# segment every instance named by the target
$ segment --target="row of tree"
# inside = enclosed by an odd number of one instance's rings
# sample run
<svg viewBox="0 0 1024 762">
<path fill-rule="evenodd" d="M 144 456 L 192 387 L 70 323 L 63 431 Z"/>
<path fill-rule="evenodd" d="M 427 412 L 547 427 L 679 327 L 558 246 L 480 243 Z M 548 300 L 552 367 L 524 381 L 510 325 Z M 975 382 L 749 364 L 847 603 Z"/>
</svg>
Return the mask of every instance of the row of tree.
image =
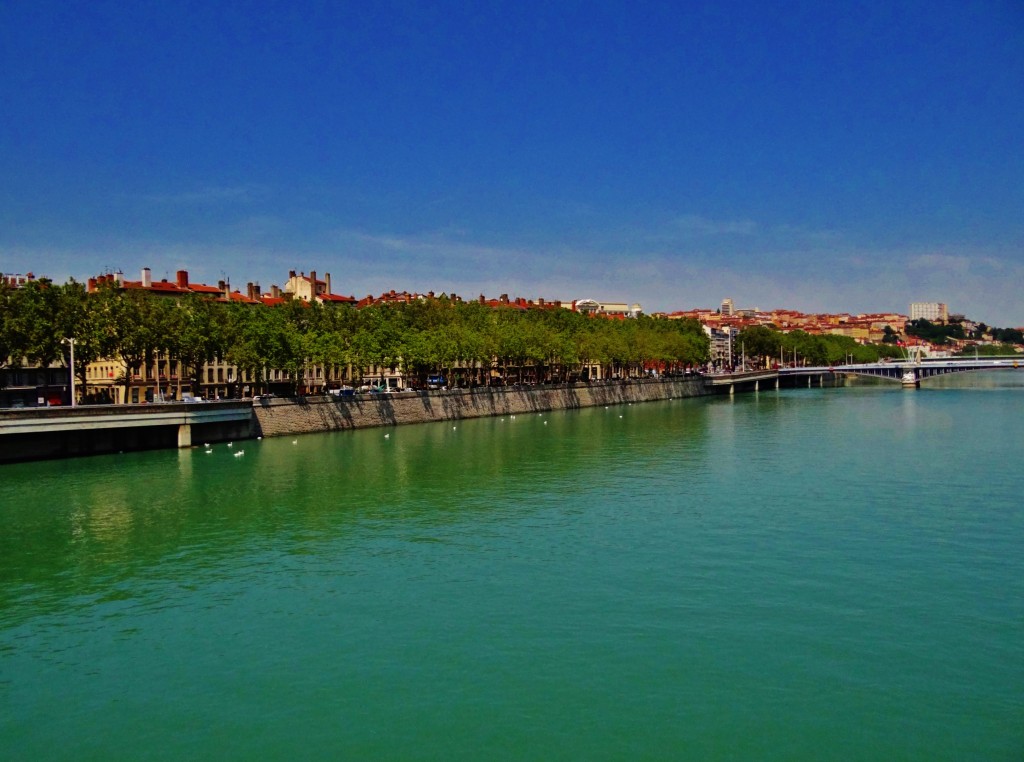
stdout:
<svg viewBox="0 0 1024 762">
<path fill-rule="evenodd" d="M 401 367 L 405 373 L 424 379 L 432 373 L 447 373 L 470 383 L 489 383 L 492 369 L 507 378 L 528 368 L 536 380 L 566 380 L 585 366 L 600 365 L 611 373 L 631 374 L 652 363 L 669 370 L 704 364 L 709 358 L 709 342 L 697 321 L 671 321 L 644 317 L 626 321 L 589 318 L 566 309 L 491 308 L 477 303 L 435 299 L 357 309 L 291 300 L 279 306 L 220 303 L 198 295 L 173 298 L 106 286 L 91 294 L 75 280 L 62 285 L 37 280 L 15 290 L 0 282 L 0 362 L 44 364 L 70 360 L 69 338 L 74 338 L 76 375 L 84 394 L 87 364 L 103 358 L 121 358 L 127 369 L 123 382 L 161 355 L 181 362 L 198 394 L 203 366 L 218 357 L 251 374 L 259 387 L 269 369 L 281 369 L 297 384 L 308 366 L 351 368 L 356 379 L 369 367 Z"/>
<path fill-rule="evenodd" d="M 935 344 L 944 345 L 951 343 L 951 340 L 979 340 L 988 339 L 1005 344 L 1024 344 L 1024 332 L 1017 328 L 1004 328 L 990 327 L 983 323 L 976 324 L 969 330 L 960 322 L 955 320 L 948 323 L 933 323 L 925 319 L 918 319 L 907 322 L 905 329 L 907 335 L 917 337 Z"/>
<path fill-rule="evenodd" d="M 822 366 L 846 363 L 868 363 L 877 362 L 884 357 L 898 358 L 903 356 L 903 350 L 891 344 L 860 344 L 850 337 L 830 334 L 814 335 L 798 330 L 785 333 L 767 326 L 753 326 L 741 330 L 734 341 L 734 352 L 742 352 L 756 364 L 765 366 L 777 363 L 785 365 L 793 362 L 815 366 Z"/>
<path fill-rule="evenodd" d="M 906 351 L 898 345 L 899 335 L 887 327 L 885 339 L 880 344 L 860 344 L 850 337 L 829 334 L 811 335 L 799 330 L 784 333 L 767 326 L 755 326 L 741 330 L 734 341 L 734 351 L 743 352 L 758 364 L 767 365 L 775 363 L 788 364 L 794 362 L 820 366 L 844 363 L 872 363 L 884 358 L 906 358 Z M 907 335 L 915 336 L 941 345 L 963 334 L 962 325 L 942 326 L 922 319 L 907 323 Z M 990 336 L 1009 336 L 1002 344 L 972 347 L 960 353 L 967 355 L 1014 355 L 1017 349 L 1009 341 L 1020 338 L 1020 331 L 1013 329 L 987 329 Z"/>
</svg>

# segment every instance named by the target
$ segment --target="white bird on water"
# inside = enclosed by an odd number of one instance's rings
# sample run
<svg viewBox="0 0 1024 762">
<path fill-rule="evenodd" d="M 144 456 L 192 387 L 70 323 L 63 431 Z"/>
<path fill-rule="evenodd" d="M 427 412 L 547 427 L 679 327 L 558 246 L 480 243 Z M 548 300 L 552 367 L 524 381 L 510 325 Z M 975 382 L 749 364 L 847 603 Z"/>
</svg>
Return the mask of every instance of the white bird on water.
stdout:
<svg viewBox="0 0 1024 762">
<path fill-rule="evenodd" d="M 233 446 L 233 442 L 230 442 L 226 444 L 228 448 L 232 448 Z"/>
<path fill-rule="evenodd" d="M 298 440 L 296 439 L 294 440 L 292 440 L 292 444 L 295 445 L 297 444 Z"/>
<path fill-rule="evenodd" d="M 236 458 L 244 456 L 245 453 L 244 450 L 240 450 L 236 452 L 235 451 L 234 456 Z"/>
<path fill-rule="evenodd" d="M 390 435 L 391 434 L 385 434 L 384 437 L 385 439 L 389 439 Z"/>
</svg>

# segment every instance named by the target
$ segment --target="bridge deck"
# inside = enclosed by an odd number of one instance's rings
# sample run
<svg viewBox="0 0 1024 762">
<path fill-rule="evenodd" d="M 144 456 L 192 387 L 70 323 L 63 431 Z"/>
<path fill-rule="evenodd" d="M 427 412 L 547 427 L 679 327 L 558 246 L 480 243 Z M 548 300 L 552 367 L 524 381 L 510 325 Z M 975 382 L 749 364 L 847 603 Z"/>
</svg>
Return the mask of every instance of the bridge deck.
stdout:
<svg viewBox="0 0 1024 762">
<path fill-rule="evenodd" d="M 934 358 L 921 361 L 898 361 L 862 364 L 851 364 L 789 368 L 779 369 L 780 376 L 785 377 L 831 373 L 868 376 L 899 381 L 907 372 L 913 372 L 919 380 L 952 373 L 991 370 L 1012 370 L 1024 365 L 1024 359 L 1010 358 L 969 359 L 963 358 Z"/>
<path fill-rule="evenodd" d="M 252 401 L 232 401 L 190 404 L 186 403 L 139 405 L 105 405 L 58 408 L 35 408 L 20 410 L 7 410 L 0 412 L 0 435 L 65 432 L 100 429 L 190 425 L 249 420 L 252 416 Z"/>
<path fill-rule="evenodd" d="M 717 374 L 705 376 L 705 384 L 712 386 L 726 386 L 748 382 L 773 381 L 777 378 L 779 374 L 777 370 L 758 370 L 756 371 L 748 371 L 737 373 Z"/>
</svg>

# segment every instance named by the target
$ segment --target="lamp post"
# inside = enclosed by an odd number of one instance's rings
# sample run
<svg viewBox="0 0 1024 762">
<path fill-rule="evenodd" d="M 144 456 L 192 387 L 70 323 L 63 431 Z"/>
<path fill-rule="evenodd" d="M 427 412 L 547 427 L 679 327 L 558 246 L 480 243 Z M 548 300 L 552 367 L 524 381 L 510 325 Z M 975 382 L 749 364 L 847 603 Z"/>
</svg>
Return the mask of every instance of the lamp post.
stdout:
<svg viewBox="0 0 1024 762">
<path fill-rule="evenodd" d="M 71 407 L 76 407 L 75 392 L 75 379 L 74 356 L 74 350 L 75 338 L 66 338 L 62 341 L 70 346 L 70 403 Z"/>
</svg>

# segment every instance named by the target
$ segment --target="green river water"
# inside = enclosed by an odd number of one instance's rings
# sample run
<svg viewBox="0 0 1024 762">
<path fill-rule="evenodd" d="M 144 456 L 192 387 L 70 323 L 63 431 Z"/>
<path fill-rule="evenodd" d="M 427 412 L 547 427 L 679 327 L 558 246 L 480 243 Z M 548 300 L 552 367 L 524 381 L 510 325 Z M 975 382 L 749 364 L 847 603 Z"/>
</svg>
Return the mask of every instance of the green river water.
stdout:
<svg viewBox="0 0 1024 762">
<path fill-rule="evenodd" d="M 797 390 L 256 441 L 197 448 L 0 467 L 0 759 L 366 759 L 1021 760 L 1024 747 L 1024 377 L 1006 372 L 906 391 L 890 385 Z"/>
</svg>

